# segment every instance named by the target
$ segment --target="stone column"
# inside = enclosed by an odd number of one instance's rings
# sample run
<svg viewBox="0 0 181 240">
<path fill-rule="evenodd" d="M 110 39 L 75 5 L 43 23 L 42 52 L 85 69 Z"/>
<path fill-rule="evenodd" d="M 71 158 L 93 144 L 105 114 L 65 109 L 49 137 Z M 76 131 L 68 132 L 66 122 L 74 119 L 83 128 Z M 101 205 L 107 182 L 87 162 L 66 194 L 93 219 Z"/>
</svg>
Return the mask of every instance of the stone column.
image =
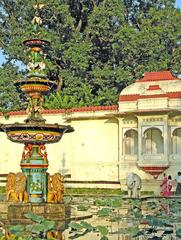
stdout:
<svg viewBox="0 0 181 240">
<path fill-rule="evenodd" d="M 164 126 L 162 135 L 163 135 L 164 151 L 164 158 L 165 162 L 168 162 L 169 154 L 169 148 L 168 133 L 168 117 L 166 114 L 164 117 Z"/>
<path fill-rule="evenodd" d="M 143 152 L 142 154 L 143 149 L 141 148 L 143 148 L 142 141 L 142 120 L 139 116 L 138 119 L 138 162 L 143 160 L 143 156 L 142 158 Z"/>
</svg>

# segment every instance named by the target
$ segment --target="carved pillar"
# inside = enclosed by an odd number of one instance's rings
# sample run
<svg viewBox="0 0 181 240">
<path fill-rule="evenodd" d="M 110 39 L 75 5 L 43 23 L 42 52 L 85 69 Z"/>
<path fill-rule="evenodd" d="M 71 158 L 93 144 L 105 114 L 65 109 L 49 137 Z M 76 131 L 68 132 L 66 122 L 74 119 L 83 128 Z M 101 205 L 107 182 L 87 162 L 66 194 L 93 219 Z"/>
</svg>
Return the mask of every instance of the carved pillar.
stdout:
<svg viewBox="0 0 181 240">
<path fill-rule="evenodd" d="M 138 161 L 142 161 L 142 151 L 143 153 L 142 146 L 143 148 L 142 139 L 142 120 L 139 116 L 138 118 Z"/>
<path fill-rule="evenodd" d="M 167 161 L 168 161 L 169 157 L 169 148 L 168 141 L 169 143 L 168 138 L 169 140 L 168 135 L 168 116 L 164 116 L 164 125 L 162 135 L 163 135 L 164 149 L 164 160 Z"/>
<path fill-rule="evenodd" d="M 118 121 L 119 121 L 118 125 L 119 123 L 118 127 L 119 126 L 118 138 L 119 150 L 118 148 L 119 154 L 118 153 L 119 156 L 119 165 L 123 160 L 123 136 L 124 138 L 123 131 L 122 118 L 119 118 Z"/>
</svg>

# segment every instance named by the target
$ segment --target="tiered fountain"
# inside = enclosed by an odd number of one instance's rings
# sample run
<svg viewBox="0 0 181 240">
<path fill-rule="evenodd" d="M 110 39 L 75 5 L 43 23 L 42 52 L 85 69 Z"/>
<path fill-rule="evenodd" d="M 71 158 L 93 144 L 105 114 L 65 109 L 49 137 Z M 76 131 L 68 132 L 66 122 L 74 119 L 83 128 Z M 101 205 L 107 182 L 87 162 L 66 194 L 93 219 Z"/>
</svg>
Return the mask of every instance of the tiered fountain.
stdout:
<svg viewBox="0 0 181 240">
<path fill-rule="evenodd" d="M 28 67 L 29 72 L 24 79 L 15 82 L 16 87 L 27 96 L 28 102 L 28 106 L 27 111 L 28 115 L 24 122 L 26 123 L 0 124 L 0 130 L 6 133 L 9 140 L 13 142 L 21 143 L 25 144 L 22 156 L 21 165 L 22 172 L 26 175 L 26 190 L 28 194 L 28 202 L 33 203 L 40 203 L 47 202 L 47 176 L 48 162 L 45 144 L 55 143 L 60 140 L 64 133 L 72 132 L 73 128 L 70 126 L 55 124 L 47 124 L 41 115 L 42 107 L 44 100 L 43 96 L 49 93 L 54 88 L 56 88 L 57 83 L 48 79 L 45 73 L 46 66 L 44 61 L 45 57 L 45 50 L 50 44 L 48 41 L 42 40 L 35 35 L 34 39 L 27 40 L 22 43 L 29 48 L 29 54 L 30 60 Z M 33 20 L 34 27 L 37 28 L 41 25 L 41 19 L 36 15 Z"/>
</svg>

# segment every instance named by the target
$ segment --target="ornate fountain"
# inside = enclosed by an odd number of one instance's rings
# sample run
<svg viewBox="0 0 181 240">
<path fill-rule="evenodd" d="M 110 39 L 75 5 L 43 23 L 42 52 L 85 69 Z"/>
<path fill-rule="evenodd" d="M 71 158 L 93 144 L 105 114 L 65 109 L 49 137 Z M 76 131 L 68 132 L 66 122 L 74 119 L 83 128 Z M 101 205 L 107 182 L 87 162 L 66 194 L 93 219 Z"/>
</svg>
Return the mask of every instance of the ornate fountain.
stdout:
<svg viewBox="0 0 181 240">
<path fill-rule="evenodd" d="M 74 131 L 72 127 L 68 125 L 50 124 L 45 123 L 46 121 L 42 116 L 42 106 L 44 102 L 44 96 L 57 86 L 57 82 L 49 80 L 45 72 L 46 67 L 45 60 L 45 51 L 50 44 L 48 41 L 40 40 L 36 34 L 33 39 L 26 40 L 22 43 L 29 49 L 29 55 L 30 61 L 28 65 L 28 69 L 29 71 L 25 78 L 14 82 L 19 91 L 26 95 L 28 103 L 27 111 L 28 117 L 23 121 L 26 123 L 0 124 L 0 130 L 6 133 L 9 140 L 18 143 L 23 143 L 24 147 L 20 166 L 26 177 L 26 191 L 28 194 L 28 202 L 33 203 L 38 203 L 47 202 L 47 192 L 48 176 L 47 172 L 48 166 L 47 154 L 45 144 L 56 143 L 61 139 L 64 133 L 68 133 Z M 36 31 L 39 28 L 42 22 L 40 17 L 35 16 L 32 22 Z"/>
</svg>

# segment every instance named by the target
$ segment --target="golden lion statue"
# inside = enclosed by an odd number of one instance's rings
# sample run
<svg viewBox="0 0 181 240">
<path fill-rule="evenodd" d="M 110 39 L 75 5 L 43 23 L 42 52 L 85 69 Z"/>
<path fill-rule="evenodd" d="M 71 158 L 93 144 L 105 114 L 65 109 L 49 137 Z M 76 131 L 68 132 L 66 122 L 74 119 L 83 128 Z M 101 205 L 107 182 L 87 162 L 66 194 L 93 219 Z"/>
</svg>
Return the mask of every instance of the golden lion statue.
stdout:
<svg viewBox="0 0 181 240">
<path fill-rule="evenodd" d="M 64 189 L 62 181 L 63 179 L 62 175 L 60 173 L 56 173 L 52 176 L 48 175 L 48 189 L 47 202 L 51 202 L 58 203 L 63 201 L 64 193 Z"/>
<path fill-rule="evenodd" d="M 7 197 L 7 201 L 26 202 L 28 202 L 28 194 L 25 189 L 26 189 L 26 175 L 21 172 L 16 173 L 18 174 L 13 173 L 9 173 L 7 177 L 6 191 Z"/>
<path fill-rule="evenodd" d="M 52 239 L 63 240 L 62 233 L 60 231 L 56 231 L 54 230 L 52 231 L 48 231 L 46 234 L 47 239 Z"/>
</svg>

